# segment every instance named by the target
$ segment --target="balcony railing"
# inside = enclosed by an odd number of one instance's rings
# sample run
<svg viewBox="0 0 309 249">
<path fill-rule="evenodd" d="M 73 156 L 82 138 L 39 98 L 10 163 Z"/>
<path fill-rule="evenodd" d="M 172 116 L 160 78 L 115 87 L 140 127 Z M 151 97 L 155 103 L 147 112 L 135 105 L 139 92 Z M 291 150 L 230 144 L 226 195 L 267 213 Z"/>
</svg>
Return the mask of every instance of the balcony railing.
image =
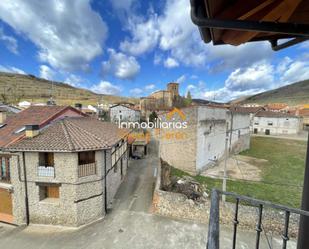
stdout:
<svg viewBox="0 0 309 249">
<path fill-rule="evenodd" d="M 96 162 L 87 164 L 79 165 L 78 166 L 78 177 L 83 177 L 93 175 L 97 174 L 96 173 Z"/>
<path fill-rule="evenodd" d="M 38 166 L 38 176 L 43 177 L 55 177 L 55 168 L 52 166 Z"/>
<path fill-rule="evenodd" d="M 211 196 L 211 203 L 208 234 L 207 249 L 219 249 L 219 234 L 220 218 L 219 220 L 220 213 L 220 196 L 225 195 L 235 199 L 235 211 L 233 223 L 234 223 L 233 236 L 231 248 L 234 249 L 236 248 L 237 233 L 237 228 L 239 223 L 239 219 L 238 215 L 240 202 L 243 201 L 249 204 L 258 208 L 258 214 L 256 228 L 256 240 L 254 248 L 259 249 L 260 247 L 260 237 L 263 230 L 262 222 L 263 216 L 263 210 L 265 206 L 270 208 L 279 210 L 285 213 L 285 218 L 283 226 L 282 243 L 282 248 L 285 249 L 287 248 L 287 243 L 289 239 L 289 235 L 288 233 L 289 229 L 290 215 L 295 214 L 304 216 L 309 217 L 309 212 L 298 209 L 293 208 L 289 208 L 281 205 L 277 205 L 270 202 L 259 200 L 245 196 L 242 196 L 234 193 L 226 192 L 221 191 L 213 188 Z"/>
</svg>

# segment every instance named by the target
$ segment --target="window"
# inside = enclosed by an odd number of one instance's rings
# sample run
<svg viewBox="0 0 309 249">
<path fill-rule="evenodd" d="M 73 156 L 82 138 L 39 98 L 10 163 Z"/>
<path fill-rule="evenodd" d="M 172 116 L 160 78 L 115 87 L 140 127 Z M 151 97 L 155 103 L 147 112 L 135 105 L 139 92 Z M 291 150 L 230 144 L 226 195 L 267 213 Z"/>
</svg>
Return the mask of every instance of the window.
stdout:
<svg viewBox="0 0 309 249">
<path fill-rule="evenodd" d="M 259 122 L 255 122 L 254 125 L 259 125 Z"/>
<path fill-rule="evenodd" d="M 239 129 L 238 131 L 238 139 L 239 139 L 241 135 L 241 131 Z"/>
<path fill-rule="evenodd" d="M 78 161 L 79 165 L 81 165 L 95 163 L 95 151 L 88 151 L 84 152 L 79 152 L 78 155 Z"/>
<path fill-rule="evenodd" d="M 1 156 L 0 159 L 0 181 L 9 182 L 10 182 L 10 161 L 9 157 Z"/>
<path fill-rule="evenodd" d="M 268 126 L 272 126 L 273 124 L 273 122 L 269 121 L 268 122 Z"/>
<path fill-rule="evenodd" d="M 55 185 L 51 184 L 52 185 L 43 185 L 39 186 L 40 201 L 47 199 L 59 199 L 60 196 L 59 192 L 59 185 Z"/>
<path fill-rule="evenodd" d="M 46 152 L 41 152 L 43 153 L 39 153 L 39 166 L 52 167 L 54 166 L 54 153 Z"/>
</svg>

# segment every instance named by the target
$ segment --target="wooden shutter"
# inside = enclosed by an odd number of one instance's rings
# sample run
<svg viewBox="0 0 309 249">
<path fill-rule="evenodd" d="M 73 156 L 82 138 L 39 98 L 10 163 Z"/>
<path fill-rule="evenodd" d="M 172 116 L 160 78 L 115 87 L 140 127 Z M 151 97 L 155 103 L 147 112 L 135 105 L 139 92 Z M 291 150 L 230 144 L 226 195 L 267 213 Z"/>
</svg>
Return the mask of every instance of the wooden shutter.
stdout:
<svg viewBox="0 0 309 249">
<path fill-rule="evenodd" d="M 59 198 L 59 186 L 48 186 L 47 189 L 47 197 L 50 198 Z"/>
</svg>

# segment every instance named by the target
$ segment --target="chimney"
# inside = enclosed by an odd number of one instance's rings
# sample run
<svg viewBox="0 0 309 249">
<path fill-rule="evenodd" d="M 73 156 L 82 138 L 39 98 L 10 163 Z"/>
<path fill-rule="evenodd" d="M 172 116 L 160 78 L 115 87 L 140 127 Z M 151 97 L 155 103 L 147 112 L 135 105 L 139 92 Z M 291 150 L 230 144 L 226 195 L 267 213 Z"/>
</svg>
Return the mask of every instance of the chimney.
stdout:
<svg viewBox="0 0 309 249">
<path fill-rule="evenodd" d="M 33 138 L 37 136 L 38 134 L 39 136 L 39 126 L 37 125 L 28 125 L 24 126 L 26 127 L 26 137 L 29 138 Z"/>
<path fill-rule="evenodd" d="M 0 112 L 0 124 L 4 124 L 6 120 L 7 116 L 6 112 Z"/>
<path fill-rule="evenodd" d="M 81 111 L 82 109 L 82 104 L 80 103 L 76 103 L 75 106 L 75 108 Z"/>
</svg>

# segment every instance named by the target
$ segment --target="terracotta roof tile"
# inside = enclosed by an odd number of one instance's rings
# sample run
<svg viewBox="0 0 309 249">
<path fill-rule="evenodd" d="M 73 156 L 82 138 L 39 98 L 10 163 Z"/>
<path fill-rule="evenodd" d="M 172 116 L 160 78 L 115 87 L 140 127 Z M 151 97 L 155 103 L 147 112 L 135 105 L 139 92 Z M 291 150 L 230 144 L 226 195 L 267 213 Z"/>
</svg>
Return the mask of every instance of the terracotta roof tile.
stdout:
<svg viewBox="0 0 309 249">
<path fill-rule="evenodd" d="M 66 152 L 81 151 L 94 150 L 107 149 L 113 146 L 123 138 L 128 135 L 130 131 L 127 129 L 119 129 L 117 125 L 112 123 L 104 122 L 88 117 L 77 117 L 75 118 L 67 118 L 56 121 L 41 130 L 39 135 L 33 138 L 26 138 L 8 147 L 8 149 L 14 151 L 43 151 Z"/>
<path fill-rule="evenodd" d="M 26 125 L 33 124 L 39 125 L 41 129 L 43 127 L 63 113 L 67 110 L 72 110 L 73 112 L 80 113 L 79 111 L 71 107 L 67 106 L 32 106 L 14 115 L 9 116 L 5 122 L 6 126 L 0 129 L 0 148 L 3 148 L 16 141 L 24 137 L 24 132 L 16 134 L 15 132 L 20 129 Z M 85 114 L 80 114 L 83 115 Z"/>
<path fill-rule="evenodd" d="M 259 117 L 272 117 L 285 118 L 289 117 L 292 118 L 300 118 L 296 116 L 288 113 L 271 111 L 261 111 L 259 112 L 254 116 Z"/>
</svg>

